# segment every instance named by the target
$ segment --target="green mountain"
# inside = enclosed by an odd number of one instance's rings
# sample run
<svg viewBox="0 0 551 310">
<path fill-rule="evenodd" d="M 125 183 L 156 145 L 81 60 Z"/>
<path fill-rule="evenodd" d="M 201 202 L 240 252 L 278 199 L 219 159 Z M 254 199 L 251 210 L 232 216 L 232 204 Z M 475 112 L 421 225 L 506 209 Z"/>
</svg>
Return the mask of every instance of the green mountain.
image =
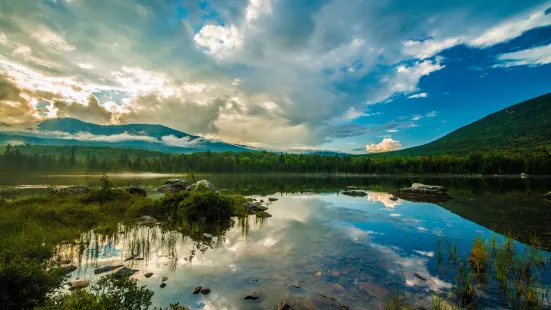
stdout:
<svg viewBox="0 0 551 310">
<path fill-rule="evenodd" d="M 398 151 L 384 153 L 380 155 L 415 156 L 421 156 L 451 154 L 465 154 L 477 151 L 482 152 L 500 150 L 512 150 L 533 148 L 543 146 L 551 147 L 551 92 L 544 95 L 525 101 L 489 115 L 481 119 L 454 131 L 441 138 L 427 144 Z"/>
<path fill-rule="evenodd" d="M 222 142 L 188 134 L 162 125 L 142 124 L 114 125 L 101 125 L 84 122 L 73 118 L 58 118 L 47 120 L 39 124 L 36 129 L 23 132 L 0 132 L 0 145 L 11 144 L 25 144 L 59 146 L 89 146 L 134 149 L 138 149 L 169 153 L 188 153 L 205 151 L 220 152 L 233 151 L 231 152 L 255 151 L 249 147 Z"/>
</svg>

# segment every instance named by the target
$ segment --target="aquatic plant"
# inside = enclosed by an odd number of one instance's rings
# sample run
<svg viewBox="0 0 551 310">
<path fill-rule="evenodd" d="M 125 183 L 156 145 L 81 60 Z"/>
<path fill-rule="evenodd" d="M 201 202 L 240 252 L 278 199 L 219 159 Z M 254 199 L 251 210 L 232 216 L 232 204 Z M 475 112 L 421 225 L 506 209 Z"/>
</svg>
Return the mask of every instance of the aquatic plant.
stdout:
<svg viewBox="0 0 551 310">
<path fill-rule="evenodd" d="M 460 298 L 460 305 L 470 305 L 475 301 L 475 297 L 480 296 L 480 289 L 481 285 L 477 281 L 475 274 L 469 264 L 468 264 L 463 261 L 459 261 L 458 264 L 457 273 L 455 281 L 455 289 L 457 293 Z"/>
<path fill-rule="evenodd" d="M 399 291 L 396 290 L 392 292 L 390 296 L 386 298 L 385 302 L 384 307 L 385 310 L 401 310 L 405 308 L 406 304 L 405 299 L 401 297 Z"/>
<path fill-rule="evenodd" d="M 432 309 L 433 310 L 445 310 L 444 305 L 444 300 L 438 296 L 436 295 L 431 295 Z"/>
<path fill-rule="evenodd" d="M 476 273 L 484 273 L 487 271 L 487 267 L 490 257 L 488 250 L 481 236 L 476 236 L 469 256 L 468 261 L 471 266 Z"/>
</svg>

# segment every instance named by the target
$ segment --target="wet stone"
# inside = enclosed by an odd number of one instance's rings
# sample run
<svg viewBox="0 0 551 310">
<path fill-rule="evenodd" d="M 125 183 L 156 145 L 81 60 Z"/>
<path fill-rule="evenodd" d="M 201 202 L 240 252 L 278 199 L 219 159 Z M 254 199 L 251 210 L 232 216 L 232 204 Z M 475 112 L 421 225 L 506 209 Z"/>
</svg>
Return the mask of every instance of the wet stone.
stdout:
<svg viewBox="0 0 551 310">
<path fill-rule="evenodd" d="M 276 309 L 281 310 L 291 310 L 293 309 L 288 303 L 284 302 L 279 304 L 278 303 L 278 308 Z"/>
<path fill-rule="evenodd" d="M 162 276 L 162 282 L 164 282 L 168 280 L 168 277 L 166 276 Z"/>
<path fill-rule="evenodd" d="M 243 299 L 246 300 L 256 300 L 260 298 L 259 293 L 255 291 L 256 292 L 253 292 L 244 296 Z"/>
<path fill-rule="evenodd" d="M 154 273 L 150 272 L 143 275 L 147 278 L 149 278 L 153 276 L 153 274 Z"/>
<path fill-rule="evenodd" d="M 167 284 L 164 282 L 162 283 L 161 283 L 159 287 L 162 288 L 166 287 Z"/>
<path fill-rule="evenodd" d="M 211 291 L 211 289 L 209 288 L 203 288 L 202 290 L 201 288 L 201 293 L 204 295 L 208 295 Z"/>
<path fill-rule="evenodd" d="M 202 288 L 201 286 L 198 286 L 193 289 L 193 294 L 199 294 L 201 292 Z"/>
</svg>

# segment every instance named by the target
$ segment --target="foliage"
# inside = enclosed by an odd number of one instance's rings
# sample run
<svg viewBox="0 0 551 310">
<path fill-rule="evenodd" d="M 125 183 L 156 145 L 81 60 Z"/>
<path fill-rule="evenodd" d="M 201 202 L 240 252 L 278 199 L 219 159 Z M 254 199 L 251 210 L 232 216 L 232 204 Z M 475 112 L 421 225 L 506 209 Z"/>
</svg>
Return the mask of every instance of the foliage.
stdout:
<svg viewBox="0 0 551 310">
<path fill-rule="evenodd" d="M 104 310 L 147 309 L 151 304 L 151 299 L 154 293 L 144 286 L 138 287 L 136 279 L 132 279 L 125 277 L 118 279 L 112 275 L 108 275 L 103 277 L 91 286 L 89 290 L 84 289 L 76 290 L 70 293 L 57 295 L 52 297 L 47 300 L 44 307 L 39 307 L 38 309 L 48 310 L 61 309 Z"/>
<path fill-rule="evenodd" d="M 488 263 L 490 258 L 490 256 L 487 248 L 482 237 L 476 235 L 469 257 L 469 263 L 475 272 L 478 274 L 486 272 Z"/>
</svg>

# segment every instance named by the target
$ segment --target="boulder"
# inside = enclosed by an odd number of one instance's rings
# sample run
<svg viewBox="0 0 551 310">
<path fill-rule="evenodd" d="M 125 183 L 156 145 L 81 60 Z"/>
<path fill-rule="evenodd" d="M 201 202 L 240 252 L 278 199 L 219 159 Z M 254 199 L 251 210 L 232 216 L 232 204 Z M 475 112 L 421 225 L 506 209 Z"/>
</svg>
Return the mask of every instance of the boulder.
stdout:
<svg viewBox="0 0 551 310">
<path fill-rule="evenodd" d="M 369 195 L 366 192 L 362 191 L 350 190 L 346 190 L 348 191 L 344 191 L 343 194 L 344 195 L 355 197 L 363 197 Z"/>
<path fill-rule="evenodd" d="M 159 287 L 162 288 L 166 287 L 167 284 L 163 282 L 162 282 Z"/>
<path fill-rule="evenodd" d="M 196 190 L 200 188 L 206 188 L 214 190 L 218 190 L 217 189 L 213 184 L 206 180 L 202 180 L 192 184 L 188 187 L 187 188 L 188 191 L 191 191 Z"/>
<path fill-rule="evenodd" d="M 277 198 L 268 198 L 269 202 L 274 202 L 278 200 Z"/>
<path fill-rule="evenodd" d="M 212 234 L 204 233 L 203 235 L 205 238 L 212 239 L 214 236 Z"/>
<path fill-rule="evenodd" d="M 157 221 L 156 219 L 150 216 L 146 215 L 144 216 L 142 216 L 136 219 L 137 222 L 141 224 L 147 224 L 156 223 Z"/>
<path fill-rule="evenodd" d="M 112 271 L 119 268 L 123 267 L 123 265 L 117 265 L 113 266 L 106 266 L 98 268 L 97 267 L 94 271 L 94 275 L 95 273 L 96 275 Z"/>
<path fill-rule="evenodd" d="M 76 280 L 68 283 L 70 287 L 69 290 L 81 289 L 85 288 L 89 286 L 90 282 L 89 280 Z"/>
<path fill-rule="evenodd" d="M 69 265 L 67 266 L 61 267 L 60 269 L 63 273 L 67 274 L 71 273 L 77 269 L 78 268 L 74 265 Z"/>
<path fill-rule="evenodd" d="M 148 196 L 147 195 L 147 193 L 145 189 L 137 187 L 128 187 L 125 189 L 128 194 L 144 197 Z"/>
<path fill-rule="evenodd" d="M 194 294 L 199 294 L 201 292 L 202 288 L 201 286 L 198 286 L 194 288 L 192 292 Z"/>
<path fill-rule="evenodd" d="M 149 272 L 143 275 L 147 278 L 151 278 L 153 275 L 153 273 L 151 272 Z"/>
<path fill-rule="evenodd" d="M 251 214 L 262 211 L 264 211 L 268 210 L 268 208 L 264 206 L 259 202 L 246 202 L 248 203 L 243 203 L 242 206 L 248 210 Z"/>
<path fill-rule="evenodd" d="M 402 199 L 417 202 L 443 203 L 453 198 L 452 196 L 447 193 L 445 188 L 441 186 L 436 186 L 426 185 L 418 183 L 414 183 L 410 188 L 403 188 L 393 192 L 394 196 Z"/>
<path fill-rule="evenodd" d="M 277 309 L 280 310 L 291 310 L 293 309 L 288 303 L 284 302 L 279 304 L 278 305 Z"/>
<path fill-rule="evenodd" d="M 388 199 L 392 201 L 397 201 L 398 199 L 398 197 L 394 196 L 392 196 Z"/>
<path fill-rule="evenodd" d="M 70 187 L 65 187 L 55 188 L 50 191 L 51 194 L 56 194 L 75 195 L 83 195 L 88 193 L 92 190 L 90 187 L 84 186 L 68 186 Z"/>
<path fill-rule="evenodd" d="M 344 189 L 348 191 L 351 190 L 358 190 L 359 188 L 355 186 L 348 186 Z"/>
<path fill-rule="evenodd" d="M 203 295 L 208 295 L 211 291 L 211 289 L 209 288 L 203 288 L 202 287 L 201 292 Z"/>
<path fill-rule="evenodd" d="M 119 278 L 129 277 L 139 271 L 140 270 L 137 270 L 131 269 L 125 266 L 112 273 L 115 278 L 121 279 Z"/>
<path fill-rule="evenodd" d="M 169 179 L 161 186 L 156 189 L 157 191 L 166 193 L 169 192 L 178 192 L 184 190 L 188 187 L 188 182 L 182 179 Z"/>
<path fill-rule="evenodd" d="M 259 218 L 268 218 L 272 217 L 272 215 L 264 211 L 258 211 L 260 212 L 256 213 L 256 217 Z"/>
<path fill-rule="evenodd" d="M 162 282 L 166 282 L 168 279 L 168 277 L 166 276 L 162 276 Z"/>
<path fill-rule="evenodd" d="M 259 293 L 255 291 L 249 294 L 247 294 L 242 298 L 245 300 L 256 300 L 260 298 Z"/>
</svg>

